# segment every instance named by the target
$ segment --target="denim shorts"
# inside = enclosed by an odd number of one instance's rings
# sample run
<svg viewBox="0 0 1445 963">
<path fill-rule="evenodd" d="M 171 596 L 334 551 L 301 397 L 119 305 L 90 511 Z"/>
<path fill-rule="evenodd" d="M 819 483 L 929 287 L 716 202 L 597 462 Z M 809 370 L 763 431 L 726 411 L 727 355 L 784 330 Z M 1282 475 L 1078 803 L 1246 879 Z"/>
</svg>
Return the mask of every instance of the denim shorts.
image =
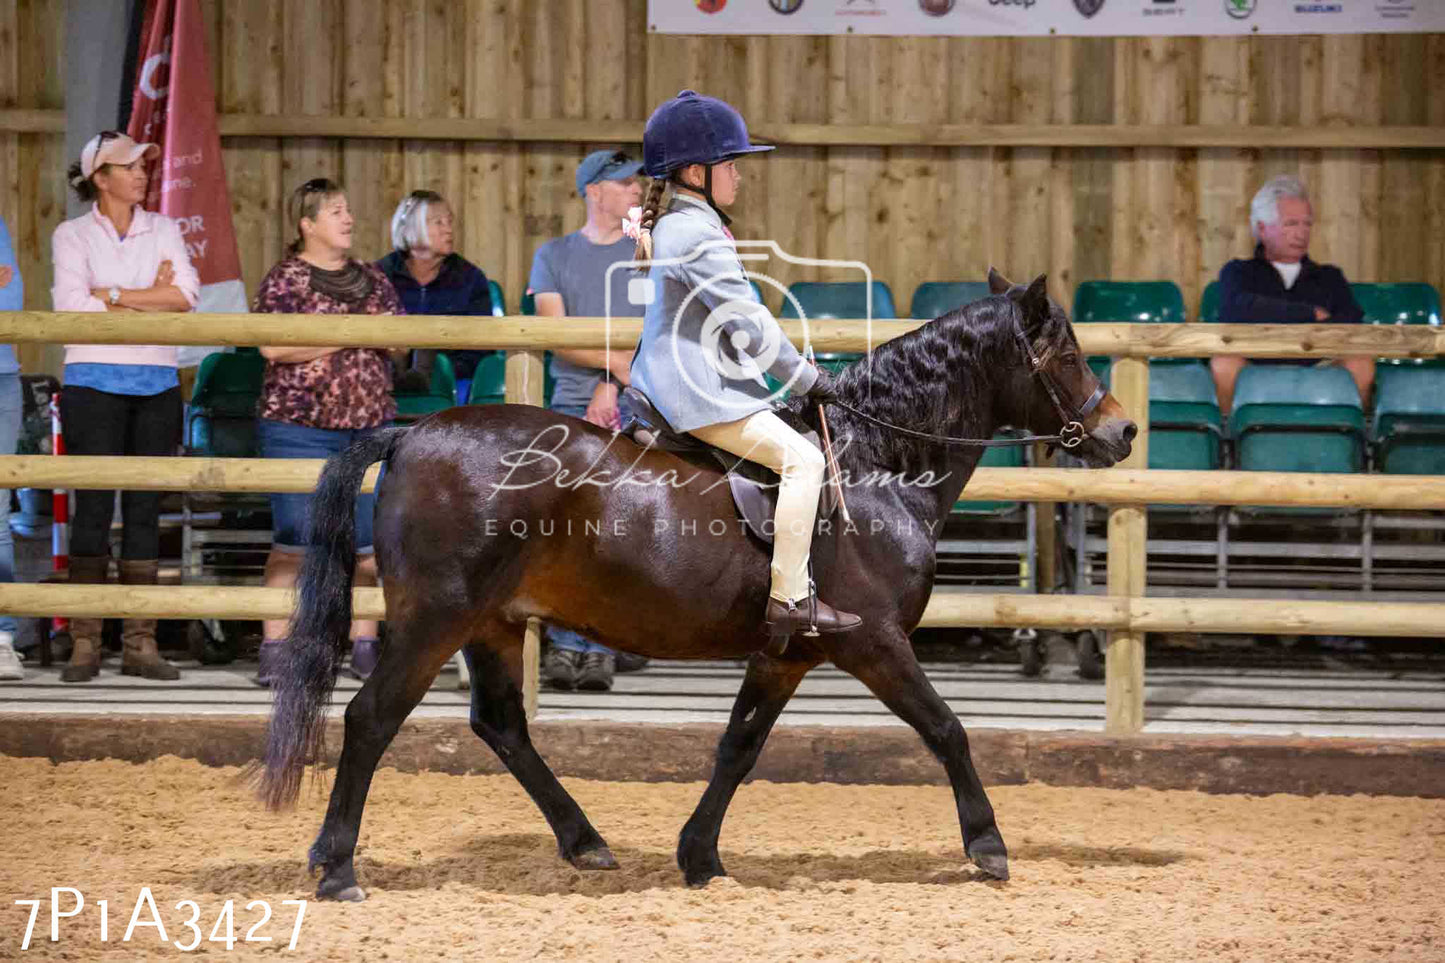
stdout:
<svg viewBox="0 0 1445 963">
<path fill-rule="evenodd" d="M 257 434 L 261 455 L 268 458 L 326 458 L 377 432 L 380 428 L 356 429 L 323 429 L 266 419 L 257 419 Z M 273 519 L 273 544 L 278 551 L 294 553 L 304 552 L 307 542 L 309 504 L 312 496 L 308 493 L 274 493 L 270 496 Z M 374 494 L 358 495 L 355 508 L 355 533 L 357 553 L 371 553 L 373 540 Z"/>
</svg>

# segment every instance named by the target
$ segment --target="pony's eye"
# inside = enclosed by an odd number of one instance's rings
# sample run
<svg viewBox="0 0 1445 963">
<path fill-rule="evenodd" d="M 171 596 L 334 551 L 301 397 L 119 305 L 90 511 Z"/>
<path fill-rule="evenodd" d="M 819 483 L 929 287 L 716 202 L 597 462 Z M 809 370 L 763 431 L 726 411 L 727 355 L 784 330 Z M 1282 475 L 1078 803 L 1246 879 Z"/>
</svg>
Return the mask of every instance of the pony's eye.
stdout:
<svg viewBox="0 0 1445 963">
<path fill-rule="evenodd" d="M 1062 366 L 1066 368 L 1076 368 L 1078 365 L 1078 356 L 1073 354 L 1063 355 L 1061 362 Z"/>
</svg>

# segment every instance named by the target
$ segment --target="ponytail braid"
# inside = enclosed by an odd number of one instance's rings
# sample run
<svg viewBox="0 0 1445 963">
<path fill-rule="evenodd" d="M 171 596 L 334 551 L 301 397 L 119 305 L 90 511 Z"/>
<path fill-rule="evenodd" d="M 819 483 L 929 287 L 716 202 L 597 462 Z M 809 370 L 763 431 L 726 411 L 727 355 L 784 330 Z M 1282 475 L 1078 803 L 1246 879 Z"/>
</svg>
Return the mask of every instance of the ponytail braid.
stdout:
<svg viewBox="0 0 1445 963">
<path fill-rule="evenodd" d="M 638 238 L 633 260 L 651 261 L 653 250 L 651 233 L 658 219 L 662 216 L 661 207 L 667 184 L 666 178 L 659 177 L 652 180 L 643 205 Z M 645 269 L 639 269 L 640 273 L 645 273 Z"/>
</svg>

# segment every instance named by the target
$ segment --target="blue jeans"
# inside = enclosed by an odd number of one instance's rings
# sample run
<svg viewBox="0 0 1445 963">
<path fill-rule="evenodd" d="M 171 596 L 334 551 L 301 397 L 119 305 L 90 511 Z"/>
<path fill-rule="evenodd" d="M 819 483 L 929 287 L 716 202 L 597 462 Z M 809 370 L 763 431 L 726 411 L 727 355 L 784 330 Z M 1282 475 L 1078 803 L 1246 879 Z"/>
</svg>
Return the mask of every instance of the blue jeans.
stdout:
<svg viewBox="0 0 1445 963">
<path fill-rule="evenodd" d="M 0 375 L 0 455 L 12 455 L 16 452 L 22 418 L 23 400 L 19 373 Z M 0 582 L 14 582 L 14 542 L 9 523 L 11 492 L 0 488 Z M 16 632 L 17 624 L 13 616 L 0 616 L 0 631 Z"/>
<path fill-rule="evenodd" d="M 544 627 L 544 634 L 550 645 L 559 650 L 583 653 L 591 651 L 612 652 L 610 648 L 597 643 L 574 631 L 563 627 L 549 625 Z M 585 419 L 586 406 L 564 406 L 552 407 L 556 412 Z"/>
<path fill-rule="evenodd" d="M 376 432 L 381 428 L 357 429 L 323 429 L 266 419 L 257 419 L 257 434 L 261 455 L 268 458 L 325 458 Z M 274 493 L 270 496 L 273 519 L 273 545 L 279 552 L 304 553 L 308 540 L 308 516 L 311 497 L 310 493 Z M 357 497 L 355 512 L 355 537 L 358 555 L 373 551 L 374 494 L 362 494 Z"/>
</svg>

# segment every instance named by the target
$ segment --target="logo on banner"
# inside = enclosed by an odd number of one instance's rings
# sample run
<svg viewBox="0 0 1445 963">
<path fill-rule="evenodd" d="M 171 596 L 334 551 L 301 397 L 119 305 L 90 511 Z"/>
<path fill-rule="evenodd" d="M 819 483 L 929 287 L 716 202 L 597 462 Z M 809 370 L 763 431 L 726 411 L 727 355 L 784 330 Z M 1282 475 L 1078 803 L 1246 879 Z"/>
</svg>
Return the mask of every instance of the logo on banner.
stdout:
<svg viewBox="0 0 1445 963">
<path fill-rule="evenodd" d="M 1143 11 L 1144 16 L 1170 16 L 1184 13 L 1184 5 L 1176 0 L 1150 0 L 1150 4 Z"/>
<path fill-rule="evenodd" d="M 1036 0 L 989 0 L 989 4 L 993 6 L 1005 5 L 1006 6 L 1020 6 L 1029 9 L 1035 4 Z"/>
<path fill-rule="evenodd" d="M 920 9 L 926 14 L 937 17 L 941 17 L 948 13 L 954 8 L 955 4 L 954 0 L 919 0 Z"/>
<path fill-rule="evenodd" d="M 1224 0 L 1225 12 L 1234 19 L 1245 19 L 1251 16 L 1255 11 L 1257 0 Z"/>
<path fill-rule="evenodd" d="M 1104 0 L 1073 0 L 1075 8 L 1086 18 L 1092 17 L 1098 13 L 1104 4 Z"/>
<path fill-rule="evenodd" d="M 1412 16 L 1416 9 L 1415 0 L 1382 0 L 1376 4 L 1377 13 L 1384 19 L 1407 19 Z"/>
<path fill-rule="evenodd" d="M 696 0 L 696 6 L 702 13 L 713 14 L 720 12 L 726 6 L 727 0 Z"/>
<path fill-rule="evenodd" d="M 1301 14 L 1335 14 L 1343 12 L 1343 4 L 1337 2 L 1333 3 L 1327 2 L 1302 2 L 1294 4 L 1294 12 Z"/>
<path fill-rule="evenodd" d="M 886 11 L 879 8 L 879 0 L 845 0 L 843 8 L 836 11 L 836 16 L 886 16 Z"/>
<path fill-rule="evenodd" d="M 803 0 L 768 0 L 770 7 L 779 14 L 788 15 L 795 13 L 802 6 Z"/>
</svg>

